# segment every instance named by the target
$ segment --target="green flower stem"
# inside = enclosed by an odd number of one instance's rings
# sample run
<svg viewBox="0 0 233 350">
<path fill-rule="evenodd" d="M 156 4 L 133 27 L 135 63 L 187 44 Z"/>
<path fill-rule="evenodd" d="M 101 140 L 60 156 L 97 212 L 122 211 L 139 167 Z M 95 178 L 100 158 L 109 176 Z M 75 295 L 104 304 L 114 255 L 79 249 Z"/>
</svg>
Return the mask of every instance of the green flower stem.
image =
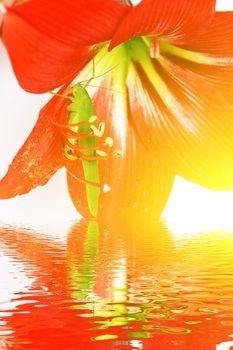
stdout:
<svg viewBox="0 0 233 350">
<path fill-rule="evenodd" d="M 69 124 L 77 123 L 77 113 L 78 115 L 78 122 L 82 122 L 87 120 L 94 115 L 94 111 L 92 101 L 86 89 L 79 84 L 76 84 L 73 89 L 73 93 L 77 96 L 77 103 L 76 100 L 69 105 L 68 110 L 70 111 Z M 100 195 L 100 188 L 86 183 L 86 195 L 89 209 L 91 214 L 95 217 L 97 216 L 99 195 Z M 85 180 L 98 184 L 99 184 L 98 162 L 95 160 L 82 160 L 83 167 Z M 85 148 L 92 147 L 96 145 L 96 136 L 89 136 L 84 138 L 80 139 L 80 147 Z M 74 132 L 87 133 L 91 133 L 90 122 L 81 126 L 76 127 L 72 127 Z M 85 151 L 84 154 L 86 156 L 96 156 L 96 150 L 92 150 L 90 151 Z M 70 142 L 72 143 L 76 141 L 71 139 Z"/>
<path fill-rule="evenodd" d="M 84 243 L 83 252 L 83 258 L 81 266 L 75 265 L 80 262 L 76 262 L 72 259 L 72 255 L 69 255 L 68 259 L 70 266 L 70 270 L 71 272 L 70 277 L 72 289 L 76 291 L 71 293 L 72 297 L 79 299 L 84 299 L 84 300 L 88 299 L 89 295 L 93 293 L 93 288 L 95 273 L 96 261 L 98 252 L 99 240 L 99 229 L 98 224 L 94 219 L 88 223 L 86 238 Z"/>
</svg>

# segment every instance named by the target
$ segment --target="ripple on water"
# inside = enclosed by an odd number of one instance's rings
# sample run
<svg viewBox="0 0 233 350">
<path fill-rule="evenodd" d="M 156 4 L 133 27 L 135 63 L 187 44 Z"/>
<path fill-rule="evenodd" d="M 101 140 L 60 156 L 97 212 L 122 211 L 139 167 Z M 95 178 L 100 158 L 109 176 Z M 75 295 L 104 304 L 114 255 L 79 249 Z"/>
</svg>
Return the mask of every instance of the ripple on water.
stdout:
<svg viewBox="0 0 233 350">
<path fill-rule="evenodd" d="M 0 350 L 3 345 L 10 349 L 47 350 L 59 349 L 63 350 L 86 349 L 114 350 L 121 349 L 153 349 L 159 344 L 161 349 L 178 343 L 201 347 L 208 340 L 209 349 L 213 349 L 216 345 L 228 340 L 233 331 L 233 300 L 232 296 L 233 284 L 233 232 L 218 232 L 198 234 L 189 238 L 176 240 L 172 233 L 167 230 L 163 223 L 158 223 L 152 227 L 132 228 L 116 225 L 112 228 L 98 227 L 97 223 L 82 221 L 73 226 L 67 236 L 67 240 L 57 240 L 34 231 L 19 229 L 2 229 L 0 236 L 0 261 L 4 262 L 4 268 L 0 273 L 3 282 L 0 286 Z"/>
</svg>

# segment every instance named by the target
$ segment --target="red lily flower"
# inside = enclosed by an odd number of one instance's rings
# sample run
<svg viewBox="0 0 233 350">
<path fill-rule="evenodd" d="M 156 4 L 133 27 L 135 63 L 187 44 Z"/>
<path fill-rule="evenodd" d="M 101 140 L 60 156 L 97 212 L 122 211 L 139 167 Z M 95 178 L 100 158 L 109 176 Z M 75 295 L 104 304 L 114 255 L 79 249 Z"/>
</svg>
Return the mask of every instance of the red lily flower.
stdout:
<svg viewBox="0 0 233 350">
<path fill-rule="evenodd" d="M 119 203 L 123 195 L 128 201 L 127 206 L 152 210 L 153 197 L 157 196 L 159 186 L 156 182 L 168 168 L 187 179 L 213 189 L 225 190 L 233 187 L 233 145 L 232 141 L 233 127 L 231 90 L 233 81 L 233 12 L 215 13 L 215 0 L 195 1 L 144 0 L 133 8 L 116 1 L 105 0 L 71 1 L 65 0 L 59 4 L 53 0 L 32 1 L 9 8 L 3 23 L 3 39 L 8 51 L 17 77 L 24 88 L 33 92 L 42 92 L 72 80 L 83 69 L 89 79 L 94 54 L 97 75 L 101 75 L 97 85 L 104 84 L 93 93 L 96 115 L 106 123 L 108 129 L 116 144 L 125 154 L 124 158 L 100 162 L 100 178 L 116 192 L 109 201 L 100 200 L 100 207 Z M 0 197 L 4 198 L 23 193 L 40 184 L 44 184 L 59 167 L 65 164 L 75 177 L 79 167 L 76 161 L 65 161 L 58 133 L 52 120 L 65 121 L 67 103 L 56 97 L 42 111 L 37 126 L 13 162 L 8 173 L 0 184 Z M 72 175 L 68 175 L 69 191 L 76 206 L 80 209 L 84 187 Z M 168 195 L 173 176 L 169 174 L 163 195 Z M 144 191 L 147 199 L 142 201 Z M 136 187 L 139 181 L 141 188 Z"/>
</svg>

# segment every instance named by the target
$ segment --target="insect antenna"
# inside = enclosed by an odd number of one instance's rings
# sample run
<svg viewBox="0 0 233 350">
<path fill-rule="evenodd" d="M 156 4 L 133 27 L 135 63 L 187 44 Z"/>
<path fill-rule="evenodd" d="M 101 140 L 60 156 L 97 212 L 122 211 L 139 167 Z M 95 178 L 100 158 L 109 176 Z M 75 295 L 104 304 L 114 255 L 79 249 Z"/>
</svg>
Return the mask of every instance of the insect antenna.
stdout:
<svg viewBox="0 0 233 350">
<path fill-rule="evenodd" d="M 72 97 L 70 96 L 64 95 L 57 93 L 56 92 L 51 90 L 50 92 L 49 90 L 49 93 L 55 96 L 61 97 L 65 99 L 68 99 L 72 101 Z"/>
<path fill-rule="evenodd" d="M 102 89 L 108 91 L 110 91 L 122 94 L 124 95 L 125 93 L 119 90 L 114 89 L 101 86 L 94 85 L 90 84 L 88 84 L 88 87 L 90 87 Z"/>
<path fill-rule="evenodd" d="M 82 80 L 83 81 L 78 82 L 78 84 L 83 85 L 86 87 L 89 86 L 89 87 L 98 88 L 109 91 L 112 91 L 118 93 L 124 94 L 124 92 L 109 88 L 95 85 L 89 84 L 92 80 L 97 79 L 107 74 L 116 68 L 120 64 L 117 64 L 105 72 L 96 76 L 93 75 L 91 78 Z M 68 99 L 72 101 L 73 98 L 70 96 L 59 94 L 52 90 L 50 90 L 49 93 L 55 96 L 62 97 L 60 98 Z M 94 65 L 93 63 L 93 72 L 91 73 L 95 74 L 95 70 Z M 93 59 L 94 61 L 94 58 Z"/>
<path fill-rule="evenodd" d="M 116 65 L 112 67 L 103 73 L 96 76 L 93 75 L 91 78 L 87 79 L 85 79 L 78 83 L 80 84 L 83 85 L 81 84 L 85 85 L 85 87 L 88 86 L 92 86 L 88 84 L 90 83 L 89 82 L 95 79 L 97 79 L 103 76 L 104 76 L 113 70 L 118 66 L 120 65 L 118 64 L 116 64 Z M 87 84 L 82 84 L 84 83 L 85 83 Z M 94 73 L 94 70 L 93 71 Z"/>
<path fill-rule="evenodd" d="M 100 185 L 100 184 L 90 181 L 87 180 L 79 177 L 74 174 L 69 170 L 66 168 L 67 173 L 72 176 L 72 177 L 78 181 L 87 185 L 92 185 L 90 186 L 98 187 L 99 189 Z"/>
</svg>

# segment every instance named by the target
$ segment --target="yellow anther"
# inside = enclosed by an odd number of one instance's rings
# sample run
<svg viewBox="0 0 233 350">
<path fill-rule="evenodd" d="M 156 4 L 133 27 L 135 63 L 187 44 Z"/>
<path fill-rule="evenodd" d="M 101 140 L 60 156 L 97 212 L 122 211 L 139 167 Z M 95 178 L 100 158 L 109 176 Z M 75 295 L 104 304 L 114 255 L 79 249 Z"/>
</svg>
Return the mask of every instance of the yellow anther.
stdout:
<svg viewBox="0 0 233 350">
<path fill-rule="evenodd" d="M 114 143 L 112 138 L 111 137 L 107 137 L 105 140 L 105 145 L 110 146 L 108 147 L 113 147 Z"/>
<path fill-rule="evenodd" d="M 96 153 L 98 155 L 101 157 L 105 157 L 109 155 L 105 152 L 101 150 L 97 150 Z"/>
<path fill-rule="evenodd" d="M 90 127 L 96 137 L 102 137 L 104 133 L 105 128 L 105 124 L 106 123 L 102 122 L 100 123 L 98 129 L 96 126 L 92 125 Z"/>
<path fill-rule="evenodd" d="M 123 154 L 124 153 L 120 150 L 114 150 L 113 153 L 114 156 L 122 156 Z"/>
<path fill-rule="evenodd" d="M 99 125 L 99 132 L 100 136 L 98 137 L 102 137 L 104 133 L 105 129 L 105 123 L 103 122 L 102 121 Z"/>
<path fill-rule="evenodd" d="M 90 127 L 93 132 L 95 136 L 99 137 L 99 130 L 96 126 L 92 125 Z"/>
<path fill-rule="evenodd" d="M 88 121 L 90 122 L 88 123 L 94 123 L 98 118 L 98 117 L 94 115 L 90 117 Z"/>
</svg>

